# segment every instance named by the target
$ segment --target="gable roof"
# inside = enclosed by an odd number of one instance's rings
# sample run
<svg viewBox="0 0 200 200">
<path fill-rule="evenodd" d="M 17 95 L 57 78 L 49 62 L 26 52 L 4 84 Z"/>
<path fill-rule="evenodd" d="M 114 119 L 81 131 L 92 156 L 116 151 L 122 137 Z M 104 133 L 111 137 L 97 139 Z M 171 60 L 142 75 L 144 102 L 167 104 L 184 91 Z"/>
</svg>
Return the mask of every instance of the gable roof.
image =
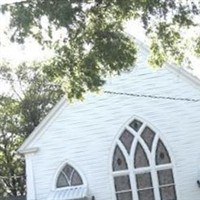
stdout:
<svg viewBox="0 0 200 200">
<path fill-rule="evenodd" d="M 185 80 L 190 82 L 190 84 L 191 84 L 195 87 L 200 90 L 200 79 L 195 76 L 194 76 L 183 68 L 183 67 L 177 65 L 172 63 L 166 63 L 164 67 L 165 67 L 170 71 L 171 71 L 178 76 L 180 76 L 180 77 L 185 79 Z M 145 50 L 145 51 L 149 52 L 148 46 L 143 42 L 139 41 L 140 40 L 136 39 L 137 44 Z"/>
<path fill-rule="evenodd" d="M 35 152 L 39 149 L 35 148 L 27 149 L 27 145 L 28 147 L 29 145 L 43 129 L 47 124 L 48 123 L 49 123 L 55 118 L 58 113 L 59 109 L 60 111 L 62 107 L 66 102 L 66 100 L 64 96 L 51 110 L 47 115 L 39 124 L 33 131 L 20 147 L 18 150 L 19 153 L 23 154 Z"/>
<path fill-rule="evenodd" d="M 19 153 L 24 154 L 36 152 L 38 151 L 38 148 L 28 148 L 34 139 L 35 140 L 45 127 L 52 122 L 55 118 L 63 109 L 62 109 L 65 104 L 66 107 L 66 100 L 64 96 L 53 108 L 49 113 L 42 121 L 34 130 L 21 146 L 18 150 Z M 200 80 L 196 77 L 195 77 L 184 69 L 173 64 L 166 63 L 165 67 L 170 71 L 171 71 L 176 75 L 181 78 L 182 78 L 190 84 L 194 86 L 196 89 L 200 90 Z M 139 41 L 137 41 L 137 42 L 142 49 L 148 52 L 149 52 L 148 47 L 143 43 Z"/>
</svg>

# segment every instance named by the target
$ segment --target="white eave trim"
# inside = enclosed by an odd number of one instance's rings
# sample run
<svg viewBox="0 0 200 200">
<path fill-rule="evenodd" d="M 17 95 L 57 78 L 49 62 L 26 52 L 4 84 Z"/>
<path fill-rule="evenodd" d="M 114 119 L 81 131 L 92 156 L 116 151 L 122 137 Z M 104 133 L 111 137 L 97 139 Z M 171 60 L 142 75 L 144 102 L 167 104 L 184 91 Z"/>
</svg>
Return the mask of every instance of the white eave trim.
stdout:
<svg viewBox="0 0 200 200">
<path fill-rule="evenodd" d="M 196 77 L 187 71 L 182 67 L 172 63 L 166 63 L 164 67 L 165 68 L 172 72 L 178 76 L 181 76 L 179 77 L 183 78 L 190 83 L 197 89 L 200 90 L 200 79 Z M 143 48 L 145 51 L 150 52 L 148 46 L 143 42 L 129 34 L 127 35 L 132 38 L 134 39 L 132 40 L 135 40 L 138 45 L 139 43 L 139 46 Z"/>
<path fill-rule="evenodd" d="M 66 101 L 66 99 L 64 96 L 52 109 L 42 121 L 33 131 L 20 147 L 18 150 L 18 152 L 26 152 L 28 149 L 27 148 L 33 140 L 37 137 L 39 133 L 41 133 L 43 129 L 47 124 L 47 123 L 51 123 L 50 122 L 55 116 L 55 115 L 59 109 L 63 106 Z"/>
<path fill-rule="evenodd" d="M 32 148 L 19 151 L 21 150 L 18 150 L 18 153 L 23 154 L 30 154 L 35 153 L 39 151 L 39 148 L 38 147 L 34 147 L 36 148 Z"/>
<path fill-rule="evenodd" d="M 196 89 L 200 90 L 200 79 L 199 79 L 185 70 L 184 68 L 176 66 L 175 64 L 166 64 L 167 69 L 173 72 L 179 76 L 183 77 L 184 79 L 188 81 L 194 86 L 195 86 Z"/>
</svg>

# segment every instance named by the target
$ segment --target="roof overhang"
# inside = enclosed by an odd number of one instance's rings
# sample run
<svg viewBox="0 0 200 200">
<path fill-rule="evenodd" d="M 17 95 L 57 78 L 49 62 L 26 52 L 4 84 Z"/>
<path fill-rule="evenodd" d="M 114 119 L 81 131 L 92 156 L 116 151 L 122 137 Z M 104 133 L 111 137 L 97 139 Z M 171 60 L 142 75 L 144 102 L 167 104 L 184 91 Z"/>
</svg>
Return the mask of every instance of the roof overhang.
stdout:
<svg viewBox="0 0 200 200">
<path fill-rule="evenodd" d="M 80 186 L 78 186 L 68 187 L 64 189 L 56 189 L 53 191 L 51 191 L 47 199 L 48 200 L 71 200 L 84 199 L 88 196 L 87 193 L 87 187 L 82 185 Z"/>
<path fill-rule="evenodd" d="M 30 154 L 35 153 L 39 151 L 39 148 L 35 147 L 36 148 L 32 148 L 21 150 L 19 149 L 17 152 L 21 154 Z"/>
<path fill-rule="evenodd" d="M 37 136 L 41 133 L 45 126 L 49 123 L 51 123 L 51 121 L 53 121 L 56 115 L 56 112 L 57 114 L 59 109 L 60 111 L 64 103 L 66 103 L 66 99 L 64 96 L 52 109 L 42 121 L 33 131 L 20 147 L 18 150 L 19 153 L 24 154 L 29 153 L 30 149 L 36 149 L 34 148 L 29 147 L 30 145 L 36 137 Z"/>
<path fill-rule="evenodd" d="M 189 82 L 191 84 L 197 89 L 200 90 L 200 78 L 197 77 L 193 75 L 187 71 L 181 66 L 176 65 L 178 64 L 172 63 L 167 62 L 166 64 L 165 62 L 164 68 L 166 68 L 170 71 L 171 71 L 178 76 Z M 149 50 L 149 46 L 142 41 L 141 41 L 138 39 L 134 37 L 129 34 L 126 33 L 129 37 L 133 39 L 136 43 L 137 44 L 141 47 L 148 53 L 150 52 Z"/>
</svg>

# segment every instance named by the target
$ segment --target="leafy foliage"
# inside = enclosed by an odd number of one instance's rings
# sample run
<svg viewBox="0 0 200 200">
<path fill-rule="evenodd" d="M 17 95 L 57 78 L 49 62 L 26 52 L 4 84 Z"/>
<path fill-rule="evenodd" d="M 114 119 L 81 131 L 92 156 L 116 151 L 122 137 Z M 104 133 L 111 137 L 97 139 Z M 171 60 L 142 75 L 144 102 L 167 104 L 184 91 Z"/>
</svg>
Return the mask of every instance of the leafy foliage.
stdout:
<svg viewBox="0 0 200 200">
<path fill-rule="evenodd" d="M 8 66 L 4 65 L 0 68 L 1 79 L 5 80 L 10 84 L 11 90 L 11 94 L 2 94 L 0 97 L 1 101 L 0 106 L 0 172 L 0 196 L 10 195 L 13 196 L 24 195 L 26 190 L 25 185 L 25 181 L 24 162 L 16 152 L 20 145 L 39 123 L 56 102 L 60 99 L 63 94 L 59 86 L 50 84 L 38 66 L 29 67 L 23 64 L 15 70 L 11 70 Z"/>
<path fill-rule="evenodd" d="M 22 137 L 17 132 L 19 128 L 17 120 L 18 120 L 18 118 L 17 114 L 19 110 L 18 109 L 18 102 L 11 98 L 2 96 L 1 98 L 0 113 L 0 133 L 1 131 L 0 138 L 0 169 L 1 167 L 0 176 L 1 176 L 0 181 L 0 194 L 2 195 L 6 195 L 4 194 L 9 193 L 15 196 L 20 194 L 21 195 L 25 194 L 24 193 L 25 188 L 25 179 L 23 179 L 24 175 L 24 167 L 23 163 L 16 154 L 15 150 L 18 148 L 22 141 Z"/>
<path fill-rule="evenodd" d="M 11 40 L 21 43 L 25 42 L 25 38 L 30 36 L 34 38 L 45 48 L 50 48 L 55 50 L 55 55 L 53 59 L 44 65 L 44 70 L 52 80 L 62 85 L 69 99 L 76 98 L 82 98 L 83 94 L 88 90 L 93 91 L 98 91 L 100 87 L 104 84 L 106 76 L 115 73 L 119 74 L 121 71 L 129 69 L 136 59 L 136 47 L 127 36 L 123 34 L 123 20 L 130 18 L 134 14 L 132 6 L 128 6 L 128 2 L 114 1 L 95 1 L 97 2 L 76 0 L 70 1 L 57 0 L 43 1 L 36 0 L 26 3 L 21 3 L 9 6 L 2 7 L 3 12 L 10 11 L 12 18 L 10 26 L 13 28 L 13 34 Z"/>
<path fill-rule="evenodd" d="M 62 86 L 69 99 L 76 98 L 82 98 L 84 93 L 88 90 L 93 91 L 98 91 L 101 86 L 105 83 L 105 76 L 112 74 L 119 74 L 122 70 L 127 70 L 132 66 L 136 59 L 136 48 L 134 42 L 123 33 L 123 24 L 128 20 L 139 18 L 142 22 L 148 36 L 151 40 L 151 54 L 149 60 L 153 66 L 160 67 L 168 60 L 174 61 L 179 64 L 184 62 L 186 46 L 185 32 L 191 27 L 199 28 L 198 17 L 200 9 L 198 1 L 160 0 L 146 0 L 142 1 L 130 0 L 70 0 L 31 0 L 33 1 L 23 2 L 4 6 L 0 9 L 3 13 L 10 12 L 11 16 L 11 20 L 10 27 L 13 32 L 11 40 L 20 43 L 24 43 L 26 38 L 32 37 L 45 48 L 49 48 L 55 50 L 55 55 L 53 59 L 44 65 L 44 72 L 50 77 L 51 81 L 55 81 Z M 194 47 L 195 53 L 199 55 L 199 44 L 198 40 L 193 40 L 196 45 L 189 45 Z"/>
</svg>

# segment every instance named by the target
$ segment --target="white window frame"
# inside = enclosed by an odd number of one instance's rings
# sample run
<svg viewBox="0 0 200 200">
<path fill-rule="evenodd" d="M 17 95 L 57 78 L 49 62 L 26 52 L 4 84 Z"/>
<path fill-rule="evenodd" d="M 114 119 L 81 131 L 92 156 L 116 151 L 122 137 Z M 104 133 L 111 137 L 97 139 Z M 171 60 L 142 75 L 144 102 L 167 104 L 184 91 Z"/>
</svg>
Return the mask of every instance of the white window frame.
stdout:
<svg viewBox="0 0 200 200">
<path fill-rule="evenodd" d="M 74 163 L 74 162 L 67 160 L 66 160 L 63 162 L 58 166 L 53 178 L 52 191 L 59 190 L 65 190 L 67 188 L 71 188 L 78 187 L 82 186 L 87 188 L 87 181 L 85 176 L 80 169 L 81 168 Z M 79 174 L 81 178 L 83 183 L 82 185 L 74 186 L 69 186 L 57 188 L 57 181 L 58 177 L 62 171 L 63 169 L 67 164 L 68 164 L 74 168 L 72 169 L 75 169 Z"/>
<path fill-rule="evenodd" d="M 139 200 L 138 195 L 138 190 L 136 180 L 136 174 L 144 172 L 149 172 L 151 173 L 152 183 L 152 187 L 154 190 L 154 194 L 155 200 L 161 200 L 159 188 L 159 185 L 157 171 L 162 170 L 172 169 L 173 173 L 174 183 L 175 190 L 177 199 L 179 199 L 178 189 L 177 188 L 176 173 L 174 164 L 174 160 L 171 152 L 169 148 L 167 148 L 167 143 L 163 137 L 162 135 L 162 138 L 159 130 L 158 130 L 149 123 L 137 116 L 134 116 L 123 126 L 117 135 L 111 151 L 110 162 L 111 181 L 112 185 L 112 198 L 113 200 L 117 200 L 116 196 L 116 192 L 114 184 L 114 177 L 117 176 L 129 175 L 132 194 L 134 200 Z M 136 146 L 138 142 L 139 141 L 145 152 L 149 161 L 149 165 L 150 166 L 141 168 L 135 169 L 133 165 L 134 155 Z M 112 168 L 113 160 L 114 151 L 117 144 L 120 148 L 124 156 L 127 163 L 128 168 L 127 170 L 119 171 L 113 171 L 113 166 Z M 161 142 L 162 141 L 168 152 L 169 156 L 171 160 L 171 163 L 156 166 L 155 156 L 156 152 L 157 144 L 160 138 Z M 148 147 L 144 141 L 140 136 L 143 131 L 147 126 L 156 133 L 153 141 L 153 145 L 151 151 L 151 153 Z M 130 152 L 130 156 L 128 153 L 126 149 L 122 143 L 119 139 L 121 135 L 125 129 L 129 131 L 134 137 Z M 137 120 L 141 121 L 143 123 L 141 127 L 138 132 L 134 131 L 129 125 L 134 119 Z"/>
</svg>

